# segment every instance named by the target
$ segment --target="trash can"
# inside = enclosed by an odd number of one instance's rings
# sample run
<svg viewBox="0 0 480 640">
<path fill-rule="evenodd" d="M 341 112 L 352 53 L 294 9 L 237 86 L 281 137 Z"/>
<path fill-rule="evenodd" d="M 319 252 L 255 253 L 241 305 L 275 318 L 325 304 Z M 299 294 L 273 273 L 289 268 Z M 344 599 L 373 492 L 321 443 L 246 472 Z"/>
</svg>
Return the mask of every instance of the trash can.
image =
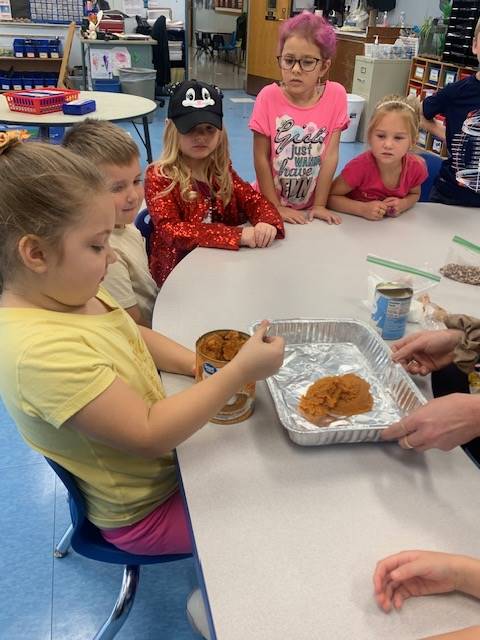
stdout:
<svg viewBox="0 0 480 640">
<path fill-rule="evenodd" d="M 155 69 L 137 68 L 119 68 L 119 76 L 122 92 L 128 94 L 147 98 L 153 100 L 155 99 L 156 73 Z M 148 115 L 148 122 L 153 122 L 153 113 Z M 141 122 L 141 119 L 133 121 L 135 122 Z"/>
<path fill-rule="evenodd" d="M 348 112 L 350 122 L 348 128 L 341 133 L 340 142 L 355 142 L 359 123 L 365 103 L 365 99 L 359 95 L 353 94 L 347 94 Z"/>
</svg>

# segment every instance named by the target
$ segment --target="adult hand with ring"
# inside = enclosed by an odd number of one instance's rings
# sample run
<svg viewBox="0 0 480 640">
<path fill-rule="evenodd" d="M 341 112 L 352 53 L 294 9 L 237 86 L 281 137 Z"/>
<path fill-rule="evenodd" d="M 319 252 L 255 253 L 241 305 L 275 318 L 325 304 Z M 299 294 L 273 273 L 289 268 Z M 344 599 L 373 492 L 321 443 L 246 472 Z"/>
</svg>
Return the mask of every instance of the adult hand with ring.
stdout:
<svg viewBox="0 0 480 640">
<path fill-rule="evenodd" d="M 405 435 L 404 437 L 399 440 L 399 445 L 403 448 L 407 449 L 411 449 L 415 448 L 411 445 L 408 439 L 408 435 Z"/>
<path fill-rule="evenodd" d="M 434 399 L 411 413 L 381 432 L 381 440 L 397 440 L 400 446 L 406 449 L 413 448 L 419 451 L 425 451 L 432 448 L 436 448 L 446 451 L 450 450 L 457 446 L 468 442 L 480 434 L 480 394 L 466 394 L 456 393 Z"/>
</svg>

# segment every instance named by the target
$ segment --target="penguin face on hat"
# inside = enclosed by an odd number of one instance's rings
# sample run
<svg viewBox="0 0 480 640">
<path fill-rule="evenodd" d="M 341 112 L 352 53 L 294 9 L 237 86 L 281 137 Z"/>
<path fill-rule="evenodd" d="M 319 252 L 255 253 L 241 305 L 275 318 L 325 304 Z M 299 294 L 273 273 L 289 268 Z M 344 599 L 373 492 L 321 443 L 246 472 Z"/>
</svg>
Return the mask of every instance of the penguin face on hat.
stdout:
<svg viewBox="0 0 480 640">
<path fill-rule="evenodd" d="M 223 112 L 222 107 L 222 98 L 218 90 L 214 87 L 205 83 L 194 80 L 181 82 L 175 89 L 170 99 L 168 110 L 168 116 L 173 122 L 180 133 L 185 134 L 199 124 L 211 124 L 221 131 L 222 127 Z"/>
</svg>

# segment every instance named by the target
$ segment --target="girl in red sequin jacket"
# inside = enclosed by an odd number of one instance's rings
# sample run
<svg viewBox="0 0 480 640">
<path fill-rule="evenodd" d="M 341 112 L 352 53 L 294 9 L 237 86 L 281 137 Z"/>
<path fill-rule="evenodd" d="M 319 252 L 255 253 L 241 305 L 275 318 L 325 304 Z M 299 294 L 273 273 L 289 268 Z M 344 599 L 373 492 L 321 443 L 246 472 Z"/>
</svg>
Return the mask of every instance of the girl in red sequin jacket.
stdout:
<svg viewBox="0 0 480 640">
<path fill-rule="evenodd" d="M 198 246 L 237 250 L 241 246 L 262 248 L 270 246 L 276 238 L 284 238 L 284 226 L 280 215 L 273 205 L 238 176 L 231 166 L 226 133 L 222 128 L 222 97 L 216 87 L 192 80 L 183 82 L 175 86 L 169 103 L 168 120 L 165 128 L 163 153 L 158 163 L 148 166 L 145 179 L 145 194 L 147 205 L 154 227 L 150 242 L 150 269 L 157 284 L 161 285 L 178 262 L 190 251 Z M 248 221 L 252 226 L 241 227 Z"/>
</svg>

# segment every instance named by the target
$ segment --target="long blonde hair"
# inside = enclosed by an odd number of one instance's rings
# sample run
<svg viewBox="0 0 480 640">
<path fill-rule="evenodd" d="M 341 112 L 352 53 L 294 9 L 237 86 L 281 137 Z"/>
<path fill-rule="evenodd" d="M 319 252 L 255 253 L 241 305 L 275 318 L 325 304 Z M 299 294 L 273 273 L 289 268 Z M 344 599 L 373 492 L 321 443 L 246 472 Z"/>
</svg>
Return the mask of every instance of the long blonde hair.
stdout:
<svg viewBox="0 0 480 640">
<path fill-rule="evenodd" d="M 418 98 L 414 96 L 387 95 L 377 104 L 369 122 L 367 136 L 369 140 L 373 131 L 383 116 L 387 113 L 396 112 L 404 118 L 408 126 L 412 144 L 415 144 L 417 139 L 420 120 L 420 104 Z"/>
<path fill-rule="evenodd" d="M 61 249 L 61 241 L 66 230 L 80 220 L 89 198 L 105 189 L 103 179 L 97 170 L 83 159 L 67 149 L 47 144 L 31 142 L 32 143 L 12 143 L 2 149 L 0 156 L 0 293 L 4 289 L 5 283 L 12 279 L 21 266 L 21 262 L 18 252 L 18 243 L 23 236 L 30 234 L 40 237 L 52 247 Z"/>
<path fill-rule="evenodd" d="M 161 156 L 155 165 L 160 176 L 170 179 L 171 183 L 160 195 L 166 195 L 179 185 L 182 199 L 188 202 L 196 197 L 196 193 L 192 191 L 192 174 L 180 150 L 178 131 L 172 121 L 168 120 L 164 129 L 163 150 Z M 207 181 L 215 195 L 220 197 L 226 207 L 231 199 L 233 187 L 230 171 L 230 159 L 228 139 L 225 129 L 221 129 L 217 148 L 205 159 Z"/>
</svg>

